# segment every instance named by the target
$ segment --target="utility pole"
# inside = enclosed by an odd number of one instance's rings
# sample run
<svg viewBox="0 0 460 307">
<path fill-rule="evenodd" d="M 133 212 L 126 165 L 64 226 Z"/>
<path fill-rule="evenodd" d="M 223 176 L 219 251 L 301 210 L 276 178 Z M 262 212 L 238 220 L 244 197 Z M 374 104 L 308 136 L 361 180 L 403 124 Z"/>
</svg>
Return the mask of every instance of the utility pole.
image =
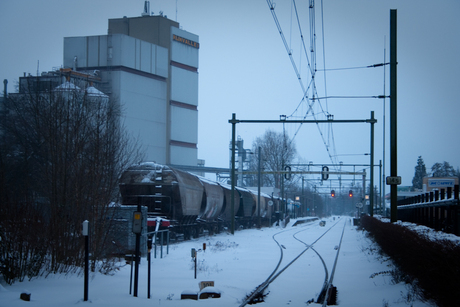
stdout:
<svg viewBox="0 0 460 307">
<path fill-rule="evenodd" d="M 371 218 L 373 216 L 374 200 L 374 122 L 371 122 L 371 126 L 370 141 L 371 145 L 370 146 L 370 195 L 370 214 Z M 374 120 L 374 111 L 371 111 L 371 120 Z"/>
<path fill-rule="evenodd" d="M 236 185 L 235 180 L 235 145 L 236 125 L 237 121 L 236 120 L 236 115 L 234 112 L 232 115 L 232 119 L 230 122 L 232 125 L 232 142 L 231 146 L 232 146 L 231 168 L 232 169 L 231 174 L 231 228 L 231 232 L 232 236 L 234 234 L 235 226 L 235 189 Z"/>
<path fill-rule="evenodd" d="M 260 196 L 261 192 L 261 148 L 259 145 L 258 150 L 258 228 L 261 228 L 261 211 L 260 213 L 261 202 L 260 204 L 261 198 Z"/>
<path fill-rule="evenodd" d="M 397 177 L 397 10 L 393 9 L 390 12 L 390 149 L 391 177 Z M 391 222 L 397 222 L 397 184 L 391 184 Z"/>
</svg>

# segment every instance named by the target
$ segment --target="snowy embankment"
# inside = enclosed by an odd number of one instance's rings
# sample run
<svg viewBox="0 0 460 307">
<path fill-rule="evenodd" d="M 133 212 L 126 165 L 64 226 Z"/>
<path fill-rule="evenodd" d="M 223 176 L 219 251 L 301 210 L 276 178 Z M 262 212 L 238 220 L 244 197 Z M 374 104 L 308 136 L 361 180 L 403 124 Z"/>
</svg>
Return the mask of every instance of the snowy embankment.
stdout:
<svg viewBox="0 0 460 307">
<path fill-rule="evenodd" d="M 238 306 L 242 299 L 264 280 L 272 271 L 278 260 L 279 250 L 271 236 L 281 231 L 294 233 L 303 230 L 302 239 L 309 243 L 313 242 L 329 227 L 338 221 L 337 229 L 341 232 L 345 223 L 345 232 L 333 284 L 338 288 L 338 306 L 432 306 L 417 300 L 410 289 L 403 283 L 394 284 L 388 271 L 392 271 L 391 262 L 378 254 L 376 245 L 369 240 L 363 231 L 358 231 L 349 217 L 326 219 L 326 227 L 320 227 L 318 221 L 302 224 L 292 227 L 297 220 L 292 220 L 286 228 L 276 227 L 238 231 L 233 235 L 225 233 L 170 245 L 168 255 L 164 247 L 162 260 L 158 249 L 156 259 L 152 258 L 151 298 L 147 299 L 147 260 L 143 258 L 140 267 L 140 274 L 138 298 L 129 294 L 130 278 L 130 266 L 122 263 L 122 267 L 112 277 L 93 272 L 89 284 L 89 302 L 83 302 L 84 281 L 82 276 L 51 275 L 47 278 L 39 278 L 9 286 L 3 285 L 0 289 L 0 306 L 10 307 L 21 306 L 69 306 L 73 305 L 106 306 Z M 283 305 L 306 306 L 308 301 L 317 298 L 324 280 L 324 271 L 316 254 L 308 250 L 299 260 L 295 267 L 287 269 L 267 291 L 271 291 L 260 306 L 278 306 Z M 335 257 L 335 248 L 339 239 L 331 230 L 331 235 L 326 236 L 315 244 L 315 248 L 323 257 L 330 271 Z M 215 290 L 221 292 L 221 297 L 202 300 L 181 300 L 181 292 L 198 292 L 200 281 L 213 281 Z M 194 263 L 191 257 L 191 248 L 201 249 L 206 242 L 206 251 L 200 250 L 197 255 L 197 279 L 194 278 Z M 31 293 L 31 302 L 20 301 L 20 294 L 25 291 Z M 286 250 L 298 247 L 285 246 Z M 320 306 L 314 302 L 309 306 Z"/>
</svg>

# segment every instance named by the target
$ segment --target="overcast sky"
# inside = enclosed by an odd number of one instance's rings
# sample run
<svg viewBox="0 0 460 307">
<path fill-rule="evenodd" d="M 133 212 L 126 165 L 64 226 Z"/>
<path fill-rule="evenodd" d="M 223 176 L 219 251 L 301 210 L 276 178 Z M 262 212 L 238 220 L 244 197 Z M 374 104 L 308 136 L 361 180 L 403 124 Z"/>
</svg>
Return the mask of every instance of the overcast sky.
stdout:
<svg viewBox="0 0 460 307">
<path fill-rule="evenodd" d="M 389 61 L 389 39 L 390 9 L 397 9 L 398 35 L 398 175 L 402 176 L 403 185 L 411 185 L 418 156 L 422 156 L 428 169 L 436 162 L 446 161 L 456 168 L 460 166 L 459 120 L 460 106 L 456 93 L 460 85 L 460 19 L 460 0 L 429 1 L 423 0 L 385 1 L 377 0 L 316 0 L 316 87 L 318 96 L 367 96 L 384 95 L 384 68 L 331 70 L 324 75 L 323 69 L 362 67 L 383 62 L 386 47 L 386 61 Z M 168 18 L 178 21 L 182 29 L 198 35 L 200 44 L 199 63 L 199 158 L 206 160 L 206 166 L 227 167 L 229 162 L 229 144 L 231 137 L 231 126 L 228 122 L 234 112 L 238 119 L 279 119 L 279 115 L 289 115 L 288 119 L 301 119 L 307 111 L 307 102 L 302 100 L 302 90 L 266 0 L 242 0 L 226 1 L 204 0 L 151 0 L 151 10 L 155 15 L 162 11 Z M 65 0 L 0 0 L 0 79 L 8 79 L 10 92 L 14 91 L 16 81 L 24 72 L 34 74 L 62 66 L 64 37 L 107 34 L 108 18 L 135 17 L 142 13 L 144 1 L 94 0 L 69 1 Z M 340 160 L 345 164 L 369 164 L 370 132 L 369 124 L 337 124 L 333 126 L 305 124 L 299 129 L 299 125 L 285 125 L 284 130 L 295 142 L 302 163 L 331 164 L 326 147 L 335 162 Z M 375 164 L 383 158 L 383 99 L 331 98 L 314 104 L 313 108 L 317 119 L 324 119 L 328 113 L 336 119 L 368 119 L 372 110 L 378 122 L 375 127 Z M 291 1 L 278 1 L 274 9 L 304 86 L 308 87 L 311 78 L 302 46 L 296 18 Z M 283 132 L 283 125 L 249 124 L 238 124 L 236 133 L 245 140 L 245 148 L 251 148 L 252 142 L 268 128 Z M 297 0 L 296 5 L 310 62 L 310 34 L 308 0 Z M 387 140 L 386 175 L 390 174 L 389 140 Z M 389 99 L 386 100 L 387 137 L 389 139 Z M 386 71 L 386 83 L 385 94 L 389 96 L 389 67 Z M 313 180 L 319 176 L 308 176 Z"/>
</svg>

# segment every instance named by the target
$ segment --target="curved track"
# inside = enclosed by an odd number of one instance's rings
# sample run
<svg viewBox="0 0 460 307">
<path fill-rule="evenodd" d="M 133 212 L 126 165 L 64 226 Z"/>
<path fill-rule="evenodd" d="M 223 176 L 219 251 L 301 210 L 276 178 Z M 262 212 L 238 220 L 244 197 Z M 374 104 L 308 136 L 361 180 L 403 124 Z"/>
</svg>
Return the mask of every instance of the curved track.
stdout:
<svg viewBox="0 0 460 307">
<path fill-rule="evenodd" d="M 282 273 L 302 256 L 306 251 L 310 249 L 314 251 L 321 261 L 323 265 L 325 273 L 325 277 L 320 296 L 318 298 L 318 302 L 327 302 L 329 290 L 332 286 L 333 275 L 334 273 L 341 244 L 346 223 L 344 223 L 344 227 L 342 233 L 342 235 L 337 253 L 336 258 L 332 271 L 331 277 L 328 281 L 329 275 L 326 263 L 319 253 L 313 248 L 313 245 L 326 235 L 331 229 L 344 219 L 340 219 L 330 227 L 312 243 L 308 244 L 297 237 L 298 234 L 304 232 L 310 228 L 306 228 L 296 232 L 292 236 L 293 238 L 307 247 L 299 253 L 286 265 L 281 270 L 280 267 L 283 260 L 285 247 L 276 239 L 276 236 L 292 230 L 293 229 L 286 229 L 271 236 L 278 246 L 280 251 L 280 255 L 278 263 L 273 271 L 264 282 L 261 283 L 251 294 L 246 297 L 240 305 L 240 307 L 246 306 L 248 304 L 252 304 L 263 301 L 264 296 L 264 292 L 270 284 L 278 278 Z"/>
</svg>

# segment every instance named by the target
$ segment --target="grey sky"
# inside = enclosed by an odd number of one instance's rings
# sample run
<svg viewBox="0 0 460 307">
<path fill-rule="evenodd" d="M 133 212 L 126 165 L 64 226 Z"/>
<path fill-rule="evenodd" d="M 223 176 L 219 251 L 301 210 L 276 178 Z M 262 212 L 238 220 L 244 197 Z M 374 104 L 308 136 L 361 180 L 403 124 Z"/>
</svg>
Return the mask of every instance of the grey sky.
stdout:
<svg viewBox="0 0 460 307">
<path fill-rule="evenodd" d="M 323 0 L 325 60 L 326 68 L 359 67 L 383 62 L 385 42 L 387 57 L 389 61 L 389 21 L 390 9 L 398 9 L 398 172 L 403 178 L 403 185 L 410 185 L 418 155 L 422 156 L 428 169 L 436 162 L 447 161 L 456 168 L 460 166 L 459 121 L 460 107 L 456 93 L 460 84 L 460 22 L 458 18 L 460 2 L 455 0 L 428 1 L 421 0 L 388 1 L 366 0 Z M 199 158 L 205 159 L 207 166 L 228 167 L 228 148 L 231 135 L 231 126 L 228 122 L 234 112 L 239 119 L 279 119 L 280 114 L 293 115 L 292 119 L 302 117 L 307 109 L 306 102 L 301 103 L 302 91 L 265 0 L 244 1 L 186 0 L 152 1 L 150 10 L 157 14 L 162 11 L 171 19 L 177 20 L 183 29 L 198 35 L 200 43 L 199 86 Z M 14 91 L 14 84 L 24 72 L 36 75 L 38 60 L 40 72 L 62 66 L 63 37 L 107 34 L 108 18 L 141 16 L 144 1 L 90 0 L 71 1 L 63 0 L 1 0 L 0 5 L 0 79 L 9 79 L 9 91 Z M 332 154 L 338 154 L 337 161 L 348 163 L 369 164 L 369 157 L 362 154 L 369 152 L 369 125 L 364 124 L 333 126 L 333 136 L 327 125 L 319 126 Z M 382 68 L 326 72 L 327 96 L 370 96 L 383 94 L 384 73 Z M 323 111 L 332 114 L 335 119 L 367 119 L 373 109 L 377 120 L 375 141 L 376 163 L 382 158 L 382 141 L 383 101 L 375 99 L 330 99 L 313 108 L 319 119 L 324 119 Z M 301 53 L 300 38 L 295 17 L 291 20 L 291 1 L 277 1 L 275 10 L 303 80 L 307 86 L 310 78 L 307 72 L 306 57 Z M 303 162 L 331 163 L 317 127 L 313 125 L 303 125 L 294 139 Z M 238 133 L 245 141 L 246 148 L 250 148 L 253 140 L 268 128 L 282 132 L 282 125 L 237 125 Z M 316 27 L 317 69 L 323 69 L 323 40 L 321 24 L 321 1 L 317 1 Z M 296 0 L 307 49 L 310 44 L 307 0 Z M 320 97 L 325 97 L 324 74 L 318 70 L 316 77 L 317 92 Z M 291 137 L 296 133 L 298 126 L 285 126 L 285 130 Z M 389 175 L 389 144 L 387 146 L 387 175 Z M 389 95 L 388 68 L 385 94 Z M 387 122 L 389 119 L 389 100 L 387 99 Z"/>
</svg>

